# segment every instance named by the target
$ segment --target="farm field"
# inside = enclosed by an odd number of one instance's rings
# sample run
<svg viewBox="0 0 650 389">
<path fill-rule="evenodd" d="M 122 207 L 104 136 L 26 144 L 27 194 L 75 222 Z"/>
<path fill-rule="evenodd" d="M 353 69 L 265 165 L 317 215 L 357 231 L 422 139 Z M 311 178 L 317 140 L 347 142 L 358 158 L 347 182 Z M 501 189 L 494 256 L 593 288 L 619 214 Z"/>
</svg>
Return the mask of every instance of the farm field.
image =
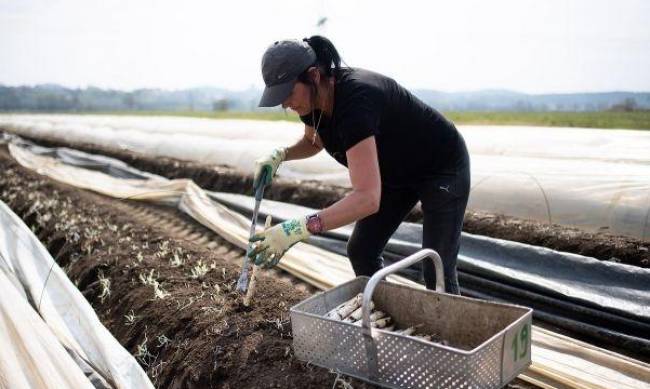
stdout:
<svg viewBox="0 0 650 389">
<path fill-rule="evenodd" d="M 0 196 L 33 230 L 95 309 L 102 322 L 126 349 L 136 357 L 156 387 L 183 388 L 219 387 L 346 388 L 368 388 L 372 386 L 296 360 L 292 353 L 288 308 L 315 292 L 312 288 L 276 271 L 261 274 L 253 308 L 244 307 L 234 290 L 243 252 L 181 214 L 168 208 L 112 199 L 55 182 L 19 166 L 2 146 L 0 150 Z M 527 383 L 516 381 L 508 388 L 531 388 Z"/>
<path fill-rule="evenodd" d="M 165 0 L 154 3 L 97 1 L 0 2 L 0 193 L 0 389 L 650 389 L 650 71 L 650 2 L 537 2 L 534 7 L 517 1 L 378 2 L 195 2 L 188 4 Z"/>
<path fill-rule="evenodd" d="M 645 240 L 602 232 L 587 232 L 580 229 L 557 225 L 552 225 L 486 212 L 468 211 L 465 216 L 465 220 L 463 228 L 465 232 L 525 243 L 596 258 L 601 260 L 618 262 L 646 268 L 650 268 L 649 242 Z M 110 147 L 76 142 L 64 142 L 56 139 L 32 138 L 40 144 L 55 147 L 65 146 L 92 153 L 106 155 L 123 161 L 136 168 L 169 178 L 190 178 L 203 188 L 216 191 L 251 194 L 252 177 L 233 168 L 163 157 L 153 157 L 126 150 L 118 150 Z M 316 208 L 323 208 L 335 202 L 348 192 L 349 188 L 325 184 L 318 181 L 299 181 L 278 177 L 265 193 L 265 198 Z M 421 209 L 417 205 L 407 217 L 408 221 L 421 222 L 422 218 Z"/>
</svg>

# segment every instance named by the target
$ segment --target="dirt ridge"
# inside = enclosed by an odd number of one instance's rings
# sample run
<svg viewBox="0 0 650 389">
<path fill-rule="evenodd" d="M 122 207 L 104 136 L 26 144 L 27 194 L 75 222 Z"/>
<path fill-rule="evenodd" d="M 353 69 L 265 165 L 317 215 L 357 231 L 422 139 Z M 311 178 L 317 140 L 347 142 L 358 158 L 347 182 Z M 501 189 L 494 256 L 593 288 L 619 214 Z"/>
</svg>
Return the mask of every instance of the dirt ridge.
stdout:
<svg viewBox="0 0 650 389">
<path fill-rule="evenodd" d="M 351 383 L 356 388 L 375 387 L 346 377 L 336 382 L 337 374 L 296 360 L 292 350 L 288 308 L 309 296 L 309 292 L 277 277 L 276 273 L 261 273 L 258 278 L 254 309 L 243 307 L 234 288 L 244 252 L 215 235 L 210 237 L 212 248 L 192 242 L 202 236 L 202 231 L 180 227 L 173 231 L 169 227 L 143 223 L 145 205 L 116 200 L 61 184 L 23 168 L 9 158 L 6 147 L 0 147 L 0 198 L 27 223 L 94 308 L 102 322 L 124 347 L 135 356 L 155 385 L 161 388 L 342 388 Z M 153 207 L 153 213 L 175 218 L 174 211 Z"/>
<path fill-rule="evenodd" d="M 552 225 L 482 212 L 466 212 L 463 229 L 465 232 L 509 240 L 592 257 L 602 260 L 622 263 L 650 269 L 650 241 L 609 234 L 604 232 L 596 233 L 559 225 Z M 84 143 L 65 142 L 50 138 L 28 138 L 33 141 L 48 147 L 69 147 L 92 153 L 113 157 L 139 169 L 169 178 L 191 178 L 200 186 L 206 189 L 234 193 L 243 193 L 251 195 L 252 177 L 227 166 L 215 166 L 164 157 L 152 157 L 134 152 Z M 278 177 L 265 193 L 265 198 L 321 209 L 332 204 L 349 192 L 348 188 L 323 184 L 316 181 L 305 181 L 289 180 Z M 418 204 L 407 217 L 407 221 L 422 222 L 422 214 Z"/>
</svg>

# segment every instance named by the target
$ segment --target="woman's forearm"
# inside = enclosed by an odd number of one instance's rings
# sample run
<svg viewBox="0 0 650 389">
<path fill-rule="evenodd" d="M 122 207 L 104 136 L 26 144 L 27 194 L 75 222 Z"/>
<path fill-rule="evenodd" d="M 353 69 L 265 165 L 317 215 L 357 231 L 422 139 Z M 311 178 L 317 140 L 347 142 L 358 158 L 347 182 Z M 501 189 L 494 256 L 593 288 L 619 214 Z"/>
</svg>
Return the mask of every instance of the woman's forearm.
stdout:
<svg viewBox="0 0 650 389">
<path fill-rule="evenodd" d="M 351 183 L 354 190 L 337 202 L 319 213 L 324 231 L 334 229 L 366 217 L 379 211 L 381 199 L 381 183 L 380 172 L 377 157 L 376 144 L 374 136 L 370 136 L 350 148 L 346 153 Z"/>
<path fill-rule="evenodd" d="M 304 136 L 293 145 L 287 148 L 287 152 L 286 154 L 285 161 L 303 159 L 308 158 L 318 153 L 322 149 L 317 145 L 310 143 Z"/>
<path fill-rule="evenodd" d="M 369 192 L 353 191 L 342 199 L 321 211 L 319 214 L 324 230 L 331 230 L 346 225 L 375 213 L 379 210 L 379 207 L 381 194 Z"/>
</svg>

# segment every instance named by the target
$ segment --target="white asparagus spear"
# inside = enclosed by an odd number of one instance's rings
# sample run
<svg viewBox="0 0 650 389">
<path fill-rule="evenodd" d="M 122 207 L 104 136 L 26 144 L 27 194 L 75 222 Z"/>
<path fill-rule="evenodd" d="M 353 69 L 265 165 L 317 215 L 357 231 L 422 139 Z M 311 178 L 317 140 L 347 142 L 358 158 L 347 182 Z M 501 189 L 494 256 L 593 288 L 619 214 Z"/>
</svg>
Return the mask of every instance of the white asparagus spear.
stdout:
<svg viewBox="0 0 650 389">
<path fill-rule="evenodd" d="M 339 307 L 336 308 L 326 314 L 326 317 L 330 319 L 337 320 L 341 320 L 341 318 L 338 313 L 338 311 Z"/>
<path fill-rule="evenodd" d="M 381 328 L 384 327 L 392 322 L 392 318 L 391 317 L 380 311 L 380 313 L 382 313 L 382 315 L 376 315 L 380 317 L 376 318 L 371 318 L 371 327 Z"/>
<path fill-rule="evenodd" d="M 335 320 L 341 320 L 341 318 L 339 314 L 338 315 L 338 310 L 342 308 L 346 303 L 342 303 L 337 306 L 326 314 L 325 317 Z"/>
<path fill-rule="evenodd" d="M 347 312 L 349 309 L 356 310 L 351 308 L 357 305 L 357 299 L 359 306 L 361 303 L 360 296 L 363 296 L 359 293 L 358 295 L 347 301 L 337 306 L 332 310 L 326 314 L 326 317 L 331 319 L 338 320 L 342 320 L 350 314 L 346 314 Z M 341 315 L 341 313 L 345 314 L 346 315 Z"/>
<path fill-rule="evenodd" d="M 354 320 L 360 320 L 362 317 L 363 311 L 363 307 L 360 307 L 350 314 L 350 317 Z M 370 302 L 369 305 L 370 310 L 374 309 L 374 304 L 371 300 Z"/>
<path fill-rule="evenodd" d="M 248 289 L 244 297 L 243 302 L 244 306 L 249 307 L 252 303 L 255 292 L 256 285 L 256 281 L 258 270 L 258 266 L 253 265 L 252 274 L 249 281 Z M 268 214 L 265 223 L 265 230 L 271 227 L 272 221 L 272 216 Z"/>
<path fill-rule="evenodd" d="M 386 313 L 382 311 L 372 311 L 369 317 L 371 323 L 383 318 L 386 317 Z M 362 318 L 360 317 L 359 319 L 355 319 L 353 320 L 353 324 L 358 325 L 360 326 L 362 322 Z M 348 319 L 351 319 L 355 314 L 354 312 Z"/>
<path fill-rule="evenodd" d="M 362 294 L 359 294 L 344 304 L 338 311 L 338 315 L 343 319 L 347 318 L 353 312 L 361 306 L 362 300 Z"/>
<path fill-rule="evenodd" d="M 371 327 L 382 328 L 386 327 L 387 325 L 391 323 L 392 320 L 390 316 L 383 318 L 371 323 Z"/>
<path fill-rule="evenodd" d="M 375 311 L 370 314 L 370 320 L 371 322 L 376 321 L 386 316 L 386 315 L 387 314 L 382 311 Z"/>
<path fill-rule="evenodd" d="M 362 307 L 359 307 L 349 315 L 348 319 L 349 319 L 352 321 L 357 321 L 361 319 L 362 313 Z"/>
</svg>

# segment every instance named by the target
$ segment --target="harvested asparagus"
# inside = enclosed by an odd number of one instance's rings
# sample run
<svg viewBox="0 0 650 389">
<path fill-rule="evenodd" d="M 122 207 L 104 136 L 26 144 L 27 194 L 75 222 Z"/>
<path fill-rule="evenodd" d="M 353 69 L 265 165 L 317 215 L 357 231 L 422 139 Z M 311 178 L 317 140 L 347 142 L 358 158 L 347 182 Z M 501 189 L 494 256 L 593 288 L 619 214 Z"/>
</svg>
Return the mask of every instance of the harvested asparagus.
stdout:
<svg viewBox="0 0 650 389">
<path fill-rule="evenodd" d="M 341 320 L 341 318 L 338 313 L 337 310 L 339 308 L 335 308 L 335 309 L 327 313 L 326 316 L 329 319 L 337 320 Z"/>
<path fill-rule="evenodd" d="M 400 335 L 405 335 L 409 336 L 414 334 L 416 329 L 414 328 L 416 327 L 409 327 L 409 328 L 402 330 L 401 330 L 396 333 L 402 334 Z"/>
<path fill-rule="evenodd" d="M 363 311 L 363 307 L 360 307 L 350 314 L 350 316 L 354 321 L 362 319 Z M 369 307 L 372 312 L 372 309 L 374 309 L 374 304 L 371 300 L 369 306 Z"/>
<path fill-rule="evenodd" d="M 370 320 L 371 322 L 376 321 L 386 316 L 386 313 L 385 313 L 381 311 L 375 311 L 370 314 Z"/>
<path fill-rule="evenodd" d="M 384 311 L 373 311 L 375 305 L 371 300 L 370 305 L 370 326 L 374 328 L 381 329 L 385 331 L 394 332 L 401 335 L 408 336 L 444 345 L 450 345 L 447 341 L 441 340 L 435 335 L 417 333 L 418 329 L 424 324 L 420 324 L 403 329 L 397 329 L 391 317 L 387 315 Z M 362 305 L 362 294 L 358 294 L 357 296 L 345 302 L 326 314 L 326 317 L 335 320 L 351 323 L 357 326 L 362 326 L 362 316 L 363 312 Z"/>
<path fill-rule="evenodd" d="M 379 328 L 383 328 L 385 327 L 392 322 L 392 318 L 390 316 L 386 316 L 388 317 L 383 318 L 371 323 L 371 327 Z"/>
<path fill-rule="evenodd" d="M 360 320 L 361 320 L 362 317 L 363 307 L 360 307 L 350 314 L 347 319 L 353 322 Z"/>
<path fill-rule="evenodd" d="M 361 304 L 362 299 L 362 295 L 358 293 L 358 295 L 351 299 L 339 305 L 335 308 L 326 314 L 326 317 L 331 319 L 338 320 L 342 320 L 346 318 L 350 313 L 358 308 Z"/>
<path fill-rule="evenodd" d="M 384 312 L 380 311 L 375 311 L 371 313 L 369 318 L 371 323 L 376 321 L 385 317 L 386 315 Z M 351 320 L 351 316 L 347 318 L 349 319 L 343 320 L 347 322 L 352 322 L 353 324 L 361 326 L 362 322 L 362 320 L 361 319 L 355 320 Z"/>
<path fill-rule="evenodd" d="M 330 319 L 336 320 L 340 320 L 343 319 L 339 316 L 338 311 L 345 303 L 339 305 L 327 313 L 325 316 Z"/>
<path fill-rule="evenodd" d="M 338 314 L 341 319 L 345 319 L 361 306 L 362 302 L 362 294 L 358 294 L 357 296 L 345 303 L 342 307 L 338 309 Z"/>
</svg>

